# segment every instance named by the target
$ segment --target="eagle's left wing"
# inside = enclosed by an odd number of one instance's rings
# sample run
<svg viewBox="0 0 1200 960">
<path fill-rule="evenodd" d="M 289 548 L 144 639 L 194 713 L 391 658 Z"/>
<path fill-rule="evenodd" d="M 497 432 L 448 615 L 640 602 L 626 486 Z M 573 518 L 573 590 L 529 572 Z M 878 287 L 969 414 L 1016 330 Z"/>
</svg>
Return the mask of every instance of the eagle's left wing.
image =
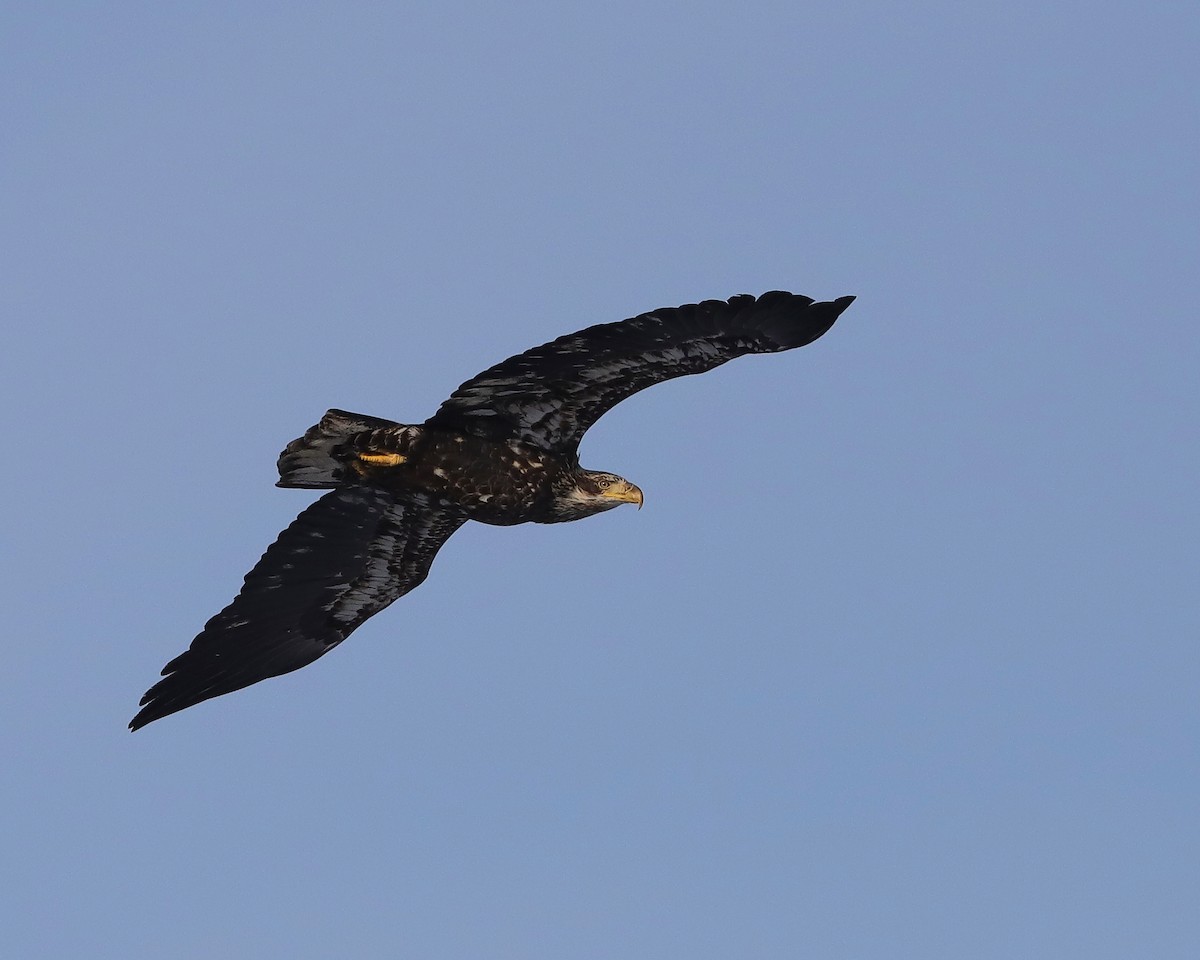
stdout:
<svg viewBox="0 0 1200 960">
<path fill-rule="evenodd" d="M 779 352 L 808 344 L 826 332 L 854 298 L 846 296 L 831 302 L 816 302 L 805 296 L 776 291 L 757 297 L 742 295 L 725 301 L 712 301 L 656 310 L 625 321 L 593 326 L 509 358 L 461 385 L 426 424 L 431 428 L 464 432 L 492 440 L 517 439 L 561 455 L 573 455 L 585 431 L 613 406 L 643 388 L 677 377 L 705 372 L 733 358 L 752 353 Z"/>
<path fill-rule="evenodd" d="M 279 537 L 248 575 L 237 598 L 208 622 L 187 650 L 164 667 L 164 676 L 141 700 L 142 709 L 130 723 L 131 730 L 210 698 L 304 666 L 331 650 L 363 622 L 424 581 L 437 550 L 467 519 L 460 511 L 417 491 L 399 496 L 369 486 L 348 486 L 331 491 L 304 511 Z"/>
</svg>

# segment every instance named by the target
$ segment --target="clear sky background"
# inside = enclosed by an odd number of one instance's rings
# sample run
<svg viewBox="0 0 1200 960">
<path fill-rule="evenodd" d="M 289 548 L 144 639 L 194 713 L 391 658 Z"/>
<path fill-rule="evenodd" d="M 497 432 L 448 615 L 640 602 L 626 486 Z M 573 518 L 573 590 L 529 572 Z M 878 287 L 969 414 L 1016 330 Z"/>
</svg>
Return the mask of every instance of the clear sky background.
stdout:
<svg viewBox="0 0 1200 960">
<path fill-rule="evenodd" d="M 25 958 L 945 958 L 1190 958 L 1200 955 L 1200 610 L 1198 576 L 1198 19 L 1194 3 L 443 3 L 6 3 L 0 20 L 3 156 L 4 645 L 2 834 L 4 955 Z M 261 551 L 313 496 L 274 488 L 276 452 L 332 406 L 419 422 L 460 382 L 499 359 L 577 328 L 683 302 L 779 288 L 860 299 L 824 339 L 800 352 L 748 359 L 638 395 L 600 422 L 583 444 L 584 464 L 625 474 L 646 490 L 647 505 L 560 527 L 466 528 L 447 544 L 428 582 L 319 663 L 128 734 L 139 695 L 234 592 Z"/>
</svg>

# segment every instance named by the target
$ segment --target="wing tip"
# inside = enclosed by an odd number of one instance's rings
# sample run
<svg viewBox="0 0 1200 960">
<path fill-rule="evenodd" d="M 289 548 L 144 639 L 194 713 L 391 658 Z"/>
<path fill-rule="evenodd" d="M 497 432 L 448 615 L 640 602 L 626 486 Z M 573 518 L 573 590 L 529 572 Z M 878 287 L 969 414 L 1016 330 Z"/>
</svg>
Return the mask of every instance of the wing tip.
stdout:
<svg viewBox="0 0 1200 960">
<path fill-rule="evenodd" d="M 143 698 L 140 704 L 143 708 L 128 722 L 128 728 L 130 732 L 134 732 L 156 720 L 168 714 L 160 711 L 154 703 L 147 704 L 147 698 Z"/>
<path fill-rule="evenodd" d="M 856 296 L 845 296 L 829 301 L 816 301 L 806 296 L 782 291 L 770 291 L 755 299 L 749 297 L 745 314 L 750 327 L 770 345 L 769 350 L 790 349 L 807 345 L 823 336 L 835 323 L 840 316 L 855 300 Z"/>
<path fill-rule="evenodd" d="M 831 329 L 844 311 L 855 301 L 856 297 L 851 295 L 841 297 L 831 301 L 812 302 L 806 309 L 806 313 L 813 321 L 807 343 L 818 339 Z"/>
<path fill-rule="evenodd" d="M 128 725 L 130 732 L 134 732 L 150 723 L 202 701 L 207 697 L 191 698 L 177 696 L 169 697 L 169 691 L 163 690 L 163 685 L 172 678 L 167 677 L 155 684 L 144 694 L 139 702 L 140 709 L 131 720 Z"/>
</svg>

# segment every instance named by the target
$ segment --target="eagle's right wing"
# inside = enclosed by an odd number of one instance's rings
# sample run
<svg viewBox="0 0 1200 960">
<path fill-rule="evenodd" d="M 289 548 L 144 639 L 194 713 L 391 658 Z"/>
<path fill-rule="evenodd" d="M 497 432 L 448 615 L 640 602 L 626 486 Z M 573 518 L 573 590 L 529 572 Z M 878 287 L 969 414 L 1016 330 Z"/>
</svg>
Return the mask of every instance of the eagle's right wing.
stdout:
<svg viewBox="0 0 1200 960">
<path fill-rule="evenodd" d="M 368 486 L 350 486 L 333 490 L 310 506 L 284 531 L 247 576 L 238 598 L 209 621 L 187 650 L 164 667 L 164 676 L 141 700 L 142 709 L 130 723 L 131 730 L 208 699 L 305 666 L 330 650 L 370 617 L 424 581 L 437 550 L 466 520 L 465 514 L 420 492 L 396 495 Z"/>
</svg>

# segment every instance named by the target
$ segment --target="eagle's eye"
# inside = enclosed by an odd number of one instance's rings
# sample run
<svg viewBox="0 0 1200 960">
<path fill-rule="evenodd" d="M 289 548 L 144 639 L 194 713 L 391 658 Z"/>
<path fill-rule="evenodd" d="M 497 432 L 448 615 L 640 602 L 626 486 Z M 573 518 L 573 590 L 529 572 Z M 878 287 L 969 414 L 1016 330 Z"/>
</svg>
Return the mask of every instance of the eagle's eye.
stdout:
<svg viewBox="0 0 1200 960">
<path fill-rule="evenodd" d="M 604 489 L 610 486 L 611 482 L 608 478 L 601 478 L 598 482 L 600 489 Z"/>
</svg>

